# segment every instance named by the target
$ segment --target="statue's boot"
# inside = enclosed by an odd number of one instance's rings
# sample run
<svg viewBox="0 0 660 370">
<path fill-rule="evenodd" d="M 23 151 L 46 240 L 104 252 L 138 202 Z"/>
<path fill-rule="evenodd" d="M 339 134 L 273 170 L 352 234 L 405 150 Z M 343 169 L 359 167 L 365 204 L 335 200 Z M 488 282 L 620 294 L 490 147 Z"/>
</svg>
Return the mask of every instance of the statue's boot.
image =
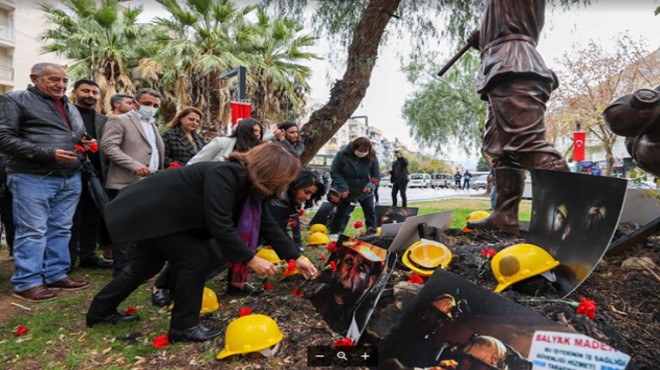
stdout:
<svg viewBox="0 0 660 370">
<path fill-rule="evenodd" d="M 556 155 L 543 153 L 536 153 L 529 155 L 519 155 L 518 158 L 521 167 L 528 169 L 537 169 L 561 171 L 570 172 L 567 162 L 557 153 Z"/>
<path fill-rule="evenodd" d="M 497 230 L 516 235 L 519 228 L 518 216 L 519 204 L 522 198 L 525 176 L 524 170 L 504 167 L 496 168 L 496 173 L 495 177 L 496 183 L 496 206 L 491 215 L 481 220 L 471 221 L 466 224 L 469 229 L 488 229 Z"/>
</svg>

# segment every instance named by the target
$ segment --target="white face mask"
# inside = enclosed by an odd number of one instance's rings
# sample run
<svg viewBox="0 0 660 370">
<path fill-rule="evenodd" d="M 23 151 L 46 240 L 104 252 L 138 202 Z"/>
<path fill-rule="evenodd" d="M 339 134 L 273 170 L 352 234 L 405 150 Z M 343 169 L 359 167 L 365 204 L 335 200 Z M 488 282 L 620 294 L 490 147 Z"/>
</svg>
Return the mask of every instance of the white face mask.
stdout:
<svg viewBox="0 0 660 370">
<path fill-rule="evenodd" d="M 147 119 L 151 119 L 157 112 L 158 110 L 159 109 L 151 106 L 141 105 L 138 111 L 143 117 Z"/>
<path fill-rule="evenodd" d="M 364 152 L 354 151 L 355 156 L 359 157 L 357 158 L 362 158 L 366 157 L 369 153 L 370 152 Z"/>
</svg>

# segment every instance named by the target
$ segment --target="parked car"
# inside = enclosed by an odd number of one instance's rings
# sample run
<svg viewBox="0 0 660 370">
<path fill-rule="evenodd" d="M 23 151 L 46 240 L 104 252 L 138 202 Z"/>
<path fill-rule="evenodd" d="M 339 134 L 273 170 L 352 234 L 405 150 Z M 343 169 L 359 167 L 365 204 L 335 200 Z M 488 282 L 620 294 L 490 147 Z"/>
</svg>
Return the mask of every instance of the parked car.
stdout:
<svg viewBox="0 0 660 370">
<path fill-rule="evenodd" d="M 379 185 L 379 186 L 384 187 L 388 187 L 392 186 L 391 179 L 391 177 L 389 176 L 384 176 L 383 178 L 382 176 Z"/>
<path fill-rule="evenodd" d="M 423 173 L 414 173 L 409 176 L 410 180 L 408 186 L 409 188 L 418 187 L 427 188 L 431 186 L 431 175 Z"/>
<path fill-rule="evenodd" d="M 446 173 L 437 173 L 432 175 L 431 186 L 435 188 L 448 188 L 454 185 L 454 178 L 452 174 Z"/>
<path fill-rule="evenodd" d="M 487 174 L 485 175 L 481 175 L 473 177 L 470 182 L 470 186 L 474 189 L 476 190 L 483 189 L 487 189 L 488 181 L 488 176 Z"/>
</svg>

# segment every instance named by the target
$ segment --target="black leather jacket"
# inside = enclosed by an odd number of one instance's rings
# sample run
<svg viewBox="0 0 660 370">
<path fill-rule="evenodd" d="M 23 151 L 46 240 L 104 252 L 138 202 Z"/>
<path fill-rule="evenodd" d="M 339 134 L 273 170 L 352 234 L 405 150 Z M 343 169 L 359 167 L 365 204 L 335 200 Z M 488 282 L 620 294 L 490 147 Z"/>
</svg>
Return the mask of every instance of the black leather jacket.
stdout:
<svg viewBox="0 0 660 370">
<path fill-rule="evenodd" d="M 27 90 L 6 93 L 0 96 L 0 150 L 9 156 L 7 167 L 8 174 L 14 172 L 62 176 L 69 176 L 80 170 L 82 164 L 80 160 L 64 164 L 58 163 L 55 159 L 54 153 L 56 149 L 75 151 L 74 144 L 79 144 L 85 131 L 84 125 L 79 112 L 64 96 L 62 100 L 64 108 L 73 129 L 69 128 L 50 97 L 46 96 L 33 86 L 29 86 Z"/>
</svg>

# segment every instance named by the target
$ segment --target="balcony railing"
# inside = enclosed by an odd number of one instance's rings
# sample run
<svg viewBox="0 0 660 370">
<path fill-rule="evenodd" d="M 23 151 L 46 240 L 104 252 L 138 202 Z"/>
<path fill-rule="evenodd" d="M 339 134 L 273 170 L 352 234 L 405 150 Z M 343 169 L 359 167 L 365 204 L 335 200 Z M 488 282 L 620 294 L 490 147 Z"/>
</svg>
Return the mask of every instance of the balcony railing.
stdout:
<svg viewBox="0 0 660 370">
<path fill-rule="evenodd" d="M 14 69 L 9 67 L 0 66 L 0 80 L 5 81 L 12 81 L 13 83 L 14 77 Z"/>
<path fill-rule="evenodd" d="M 15 30 L 16 29 L 5 26 L 0 26 L 0 39 L 6 41 L 15 42 Z"/>
</svg>

